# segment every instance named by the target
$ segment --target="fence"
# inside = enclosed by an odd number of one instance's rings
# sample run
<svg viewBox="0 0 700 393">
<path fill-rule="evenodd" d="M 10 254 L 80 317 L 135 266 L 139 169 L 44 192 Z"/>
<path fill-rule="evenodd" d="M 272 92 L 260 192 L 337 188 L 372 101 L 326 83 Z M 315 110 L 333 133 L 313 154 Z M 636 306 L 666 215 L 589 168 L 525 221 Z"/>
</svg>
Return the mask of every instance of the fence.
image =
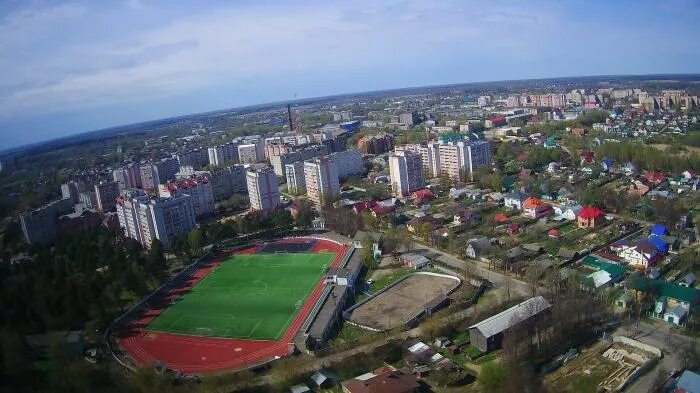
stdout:
<svg viewBox="0 0 700 393">
<path fill-rule="evenodd" d="M 440 277 L 455 279 L 458 283 L 455 289 L 461 284 L 462 280 L 458 277 L 451 275 L 429 272 L 416 272 L 407 275 L 393 282 L 384 288 L 358 303 L 349 308 L 343 312 L 343 319 L 349 324 L 368 330 L 376 332 L 380 332 L 381 330 L 360 324 L 356 322 L 350 321 L 351 312 L 356 309 L 379 296 L 405 280 L 410 277 L 416 275 L 430 275 Z M 404 327 L 410 327 L 420 321 L 420 319 L 425 313 L 425 309 L 414 316 L 413 316 L 403 323 Z M 454 289 L 444 295 L 445 296 L 449 295 Z M 427 306 L 430 302 L 424 304 Z"/>
</svg>

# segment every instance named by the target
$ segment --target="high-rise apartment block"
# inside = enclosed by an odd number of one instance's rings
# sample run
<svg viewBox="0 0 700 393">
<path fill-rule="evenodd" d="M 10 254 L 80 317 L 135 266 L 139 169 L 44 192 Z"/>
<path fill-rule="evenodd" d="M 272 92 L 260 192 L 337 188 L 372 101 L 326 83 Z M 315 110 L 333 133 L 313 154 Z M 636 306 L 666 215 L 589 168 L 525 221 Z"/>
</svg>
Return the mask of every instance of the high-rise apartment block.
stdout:
<svg viewBox="0 0 700 393">
<path fill-rule="evenodd" d="M 95 185 L 94 188 L 95 195 L 97 202 L 97 210 L 104 212 L 108 212 L 114 210 L 116 206 L 116 201 L 120 194 L 119 183 L 112 181 L 101 181 L 100 183 Z"/>
<path fill-rule="evenodd" d="M 61 185 L 62 199 L 70 199 L 73 204 L 76 204 L 80 202 L 80 193 L 85 190 L 84 184 L 81 182 L 71 181 Z"/>
<path fill-rule="evenodd" d="M 208 157 L 209 165 L 214 166 L 223 166 L 226 164 L 230 164 L 239 162 L 238 149 L 238 144 L 231 142 L 229 143 L 213 147 L 208 148 Z"/>
<path fill-rule="evenodd" d="M 445 174 L 454 180 L 474 180 L 474 173 L 478 167 L 491 165 L 491 157 L 489 144 L 484 141 L 468 142 L 458 141 L 445 144 L 437 144 L 430 142 L 425 145 L 406 145 L 397 147 L 397 150 L 410 150 L 419 153 L 421 157 L 426 176 L 434 178 Z"/>
<path fill-rule="evenodd" d="M 251 211 L 266 211 L 278 208 L 280 205 L 280 196 L 277 176 L 271 168 L 267 167 L 259 169 L 249 169 L 246 174 L 247 186 Z"/>
<path fill-rule="evenodd" d="M 150 247 L 154 239 L 160 240 L 166 248 L 170 247 L 174 238 L 188 233 L 196 226 L 194 207 L 190 195 L 181 194 L 170 198 L 152 200 L 146 196 L 141 196 L 130 199 L 119 198 L 117 205 L 117 214 L 120 226 L 124 231 L 124 235 L 135 240 L 145 247 Z"/>
<path fill-rule="evenodd" d="M 305 176 L 304 171 L 304 161 L 298 161 L 291 164 L 286 164 L 285 167 L 286 175 L 287 187 L 289 191 L 294 193 L 301 192 L 306 190 Z"/>
<path fill-rule="evenodd" d="M 413 192 L 423 188 L 425 184 L 423 170 L 423 165 L 420 153 L 409 151 L 397 151 L 389 157 L 389 167 L 393 193 L 395 197 L 402 198 L 408 196 Z"/>
<path fill-rule="evenodd" d="M 360 175 L 364 173 L 364 167 L 362 157 L 362 153 L 354 149 L 348 150 L 333 153 L 329 156 L 334 163 L 337 169 L 338 176 L 341 180 L 346 179 L 351 176 Z"/>
<path fill-rule="evenodd" d="M 259 162 L 262 158 L 264 153 L 262 147 L 262 143 L 257 142 L 255 143 L 243 144 L 238 146 L 238 151 L 239 159 L 240 163 L 247 164 L 251 164 Z"/>
<path fill-rule="evenodd" d="M 305 183 L 308 199 L 320 206 L 330 202 L 335 196 L 339 195 L 340 190 L 338 170 L 335 161 L 329 157 L 323 157 L 304 162 L 304 173 Z"/>
<path fill-rule="evenodd" d="M 399 123 L 401 123 L 408 126 L 412 126 L 414 124 L 413 117 L 412 113 L 401 113 L 399 116 Z"/>
<path fill-rule="evenodd" d="M 200 216 L 206 214 L 213 213 L 214 209 L 214 200 L 211 182 L 207 176 L 200 176 L 191 178 L 172 181 L 159 185 L 159 194 L 161 198 L 168 198 L 180 195 L 190 195 L 194 208 L 195 216 Z"/>
</svg>

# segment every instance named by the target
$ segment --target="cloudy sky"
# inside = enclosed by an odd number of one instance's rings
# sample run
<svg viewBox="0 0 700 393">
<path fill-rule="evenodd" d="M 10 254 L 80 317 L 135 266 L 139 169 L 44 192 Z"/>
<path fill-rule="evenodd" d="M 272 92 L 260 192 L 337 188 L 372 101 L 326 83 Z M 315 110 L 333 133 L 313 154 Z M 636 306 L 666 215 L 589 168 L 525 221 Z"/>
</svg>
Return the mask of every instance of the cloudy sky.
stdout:
<svg viewBox="0 0 700 393">
<path fill-rule="evenodd" d="M 400 87 L 491 80 L 606 74 L 686 73 L 700 72 L 700 2 L 695 0 L 634 1 L 554 0 L 453 0 L 254 1 L 100 0 L 80 2 L 0 0 L 0 149 L 106 127 L 171 116 L 279 100 Z"/>
</svg>

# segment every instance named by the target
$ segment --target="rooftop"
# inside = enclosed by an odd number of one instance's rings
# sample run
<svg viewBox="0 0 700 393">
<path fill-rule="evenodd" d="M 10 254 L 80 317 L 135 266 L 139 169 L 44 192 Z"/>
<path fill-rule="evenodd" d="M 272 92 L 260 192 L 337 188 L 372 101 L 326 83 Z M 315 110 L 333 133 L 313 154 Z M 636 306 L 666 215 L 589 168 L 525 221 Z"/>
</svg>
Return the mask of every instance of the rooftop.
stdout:
<svg viewBox="0 0 700 393">
<path fill-rule="evenodd" d="M 527 319 L 551 307 L 551 304 L 545 300 L 542 296 L 537 296 L 529 299 L 510 308 L 500 313 L 490 317 L 476 324 L 469 327 L 469 329 L 478 329 L 486 338 L 498 334 L 522 321 Z"/>
</svg>

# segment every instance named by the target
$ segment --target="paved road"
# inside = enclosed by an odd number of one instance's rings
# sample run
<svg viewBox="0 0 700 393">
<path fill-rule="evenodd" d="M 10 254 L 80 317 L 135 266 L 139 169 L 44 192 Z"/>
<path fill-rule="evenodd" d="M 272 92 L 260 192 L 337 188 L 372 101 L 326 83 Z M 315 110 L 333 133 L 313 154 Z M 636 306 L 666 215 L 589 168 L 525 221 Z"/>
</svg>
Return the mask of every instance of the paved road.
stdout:
<svg viewBox="0 0 700 393">
<path fill-rule="evenodd" d="M 685 369 L 684 354 L 687 349 L 691 348 L 694 343 L 694 339 L 680 333 L 678 329 L 662 321 L 656 321 L 642 320 L 638 325 L 633 323 L 629 326 L 622 326 L 613 334 L 626 336 L 658 348 L 663 352 L 664 356 L 656 366 L 656 367 L 643 375 L 625 390 L 628 392 L 635 393 L 647 393 L 651 385 L 658 375 L 659 370 L 663 369 L 667 372 L 675 369 L 678 370 Z"/>
<path fill-rule="evenodd" d="M 411 251 L 425 256 L 431 259 L 439 261 L 453 268 L 458 272 L 464 272 L 465 263 L 470 264 L 470 271 L 474 274 L 493 283 L 495 288 L 503 288 L 510 284 L 511 290 L 511 295 L 516 296 L 527 296 L 531 295 L 530 285 L 505 274 L 490 270 L 482 266 L 478 261 L 472 260 L 464 261 L 452 255 L 429 246 L 422 244 L 416 244 L 416 248 Z"/>
</svg>

